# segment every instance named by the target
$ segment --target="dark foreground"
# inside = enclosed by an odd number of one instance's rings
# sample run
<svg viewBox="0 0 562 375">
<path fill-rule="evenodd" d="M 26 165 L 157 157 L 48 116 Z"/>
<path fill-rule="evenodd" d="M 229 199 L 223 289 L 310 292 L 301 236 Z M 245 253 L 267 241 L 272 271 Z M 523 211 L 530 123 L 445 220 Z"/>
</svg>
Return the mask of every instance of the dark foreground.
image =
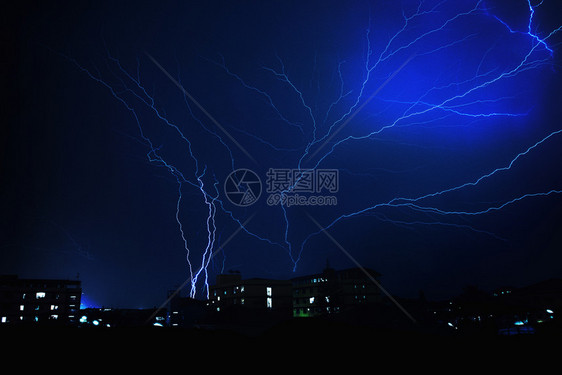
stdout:
<svg viewBox="0 0 562 375">
<path fill-rule="evenodd" d="M 67 360 L 81 362 L 86 368 L 90 365 L 97 365 L 111 359 L 115 365 L 125 360 L 132 366 L 131 358 L 135 358 L 134 366 L 145 361 L 159 362 L 164 366 L 179 362 L 189 367 L 199 361 L 207 365 L 220 366 L 250 366 L 261 358 L 271 361 L 270 366 L 285 366 L 294 361 L 295 371 L 302 366 L 318 365 L 323 367 L 348 361 L 375 364 L 392 360 L 396 366 L 414 366 L 414 357 L 437 363 L 454 359 L 462 360 L 465 366 L 470 366 L 481 360 L 491 360 L 506 366 L 529 362 L 532 353 L 554 347 L 559 347 L 562 336 L 559 327 L 550 327 L 530 335 L 503 336 L 489 332 L 477 332 L 463 333 L 436 330 L 423 327 L 412 327 L 401 329 L 384 329 L 309 319 L 287 321 L 262 331 L 249 334 L 233 329 L 216 327 L 181 329 L 158 327 L 101 328 L 97 327 L 2 327 L 0 331 L 4 363 L 22 354 L 28 358 L 44 358 L 38 362 L 32 361 L 28 365 L 44 364 L 54 366 Z M 548 359 L 543 352 L 542 360 Z"/>
</svg>

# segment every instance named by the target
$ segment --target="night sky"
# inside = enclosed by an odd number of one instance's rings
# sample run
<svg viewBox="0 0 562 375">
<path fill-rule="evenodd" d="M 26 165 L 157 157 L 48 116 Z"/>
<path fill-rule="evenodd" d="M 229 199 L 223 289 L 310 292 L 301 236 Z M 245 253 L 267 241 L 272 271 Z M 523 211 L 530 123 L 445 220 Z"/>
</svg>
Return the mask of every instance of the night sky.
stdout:
<svg viewBox="0 0 562 375">
<path fill-rule="evenodd" d="M 242 276 L 284 279 L 322 271 L 328 259 L 333 269 L 361 266 L 377 270 L 388 292 L 414 298 L 421 289 L 428 298 L 447 298 L 471 284 L 487 290 L 506 285 L 519 286 L 562 276 L 562 76 L 560 51 L 562 11 L 557 1 L 547 0 L 532 9 L 526 0 L 494 1 L 166 1 L 18 2 L 17 8 L 4 12 L 2 23 L 2 126 L 0 154 L 1 189 L 0 273 L 39 278 L 81 278 L 86 306 L 155 307 L 205 263 L 193 290 L 196 298 L 205 298 L 205 275 L 211 284 L 219 272 L 241 271 Z M 338 204 L 283 207 L 268 204 L 268 171 L 299 169 L 337 171 L 337 190 L 299 193 L 305 198 L 315 195 L 336 197 Z M 261 196 L 241 206 L 234 204 L 225 181 L 237 169 L 253 171 L 261 183 Z"/>
</svg>

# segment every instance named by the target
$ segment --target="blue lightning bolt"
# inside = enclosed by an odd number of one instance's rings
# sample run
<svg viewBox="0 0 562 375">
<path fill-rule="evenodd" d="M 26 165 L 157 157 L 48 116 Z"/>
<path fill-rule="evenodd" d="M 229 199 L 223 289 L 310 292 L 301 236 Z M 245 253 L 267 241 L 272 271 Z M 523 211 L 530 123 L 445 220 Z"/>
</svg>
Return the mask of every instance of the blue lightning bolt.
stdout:
<svg viewBox="0 0 562 375">
<path fill-rule="evenodd" d="M 483 60 L 489 52 L 488 50 L 479 65 L 474 77 L 462 82 L 450 83 L 446 87 L 456 86 L 460 88 L 469 84 L 467 88 L 436 103 L 424 100 L 429 94 L 444 89 L 437 87 L 430 88 L 418 101 L 400 102 L 407 105 L 407 109 L 390 123 L 364 135 L 351 135 L 335 142 L 318 160 L 309 170 L 315 169 L 340 146 L 351 141 L 372 139 L 376 135 L 393 128 L 406 121 L 436 111 L 440 111 L 467 118 L 515 117 L 526 116 L 528 112 L 518 113 L 493 111 L 471 113 L 462 108 L 477 107 L 484 103 L 492 103 L 509 99 L 508 97 L 489 99 L 474 99 L 467 101 L 463 100 L 499 82 L 516 76 L 524 72 L 550 63 L 549 58 L 533 58 L 541 46 L 552 54 L 553 51 L 546 42 L 562 28 L 560 27 L 552 31 L 546 37 L 541 38 L 531 30 L 534 16 L 534 7 L 528 2 L 530 11 L 527 35 L 535 42 L 519 62 L 505 71 L 480 73 Z M 379 65 L 400 51 L 408 49 L 424 38 L 440 31 L 459 18 L 482 11 L 482 1 L 478 1 L 472 9 L 459 13 L 448 19 L 439 26 L 421 34 L 409 42 L 391 50 L 392 43 L 406 30 L 408 25 L 414 18 L 435 12 L 442 3 L 427 11 L 421 10 L 422 2 L 412 16 L 404 16 L 405 21 L 402 28 L 390 39 L 376 61 L 371 66 L 370 59 L 373 54 L 369 37 L 371 30 L 367 28 L 367 44 L 366 75 L 360 86 L 359 93 L 354 102 L 345 113 L 331 124 L 323 137 L 317 137 L 316 123 L 310 107 L 306 102 L 301 91 L 289 79 L 283 68 L 281 72 L 270 70 L 280 79 L 291 86 L 298 95 L 302 104 L 308 111 L 312 119 L 313 135 L 298 163 L 298 170 L 313 146 L 328 138 L 338 124 L 345 122 L 359 108 L 372 73 Z M 292 258 L 296 267 L 305 245 L 312 237 L 333 226 L 342 220 L 371 212 L 380 207 L 405 207 L 416 211 L 446 215 L 481 215 L 499 210 L 524 199 L 560 194 L 561 190 L 553 189 L 543 192 L 524 194 L 497 205 L 474 211 L 451 211 L 429 206 L 422 206 L 415 203 L 427 198 L 433 197 L 476 185 L 498 173 L 510 170 L 517 161 L 550 139 L 561 133 L 562 129 L 551 133 L 514 157 L 507 166 L 501 167 L 481 176 L 476 180 L 414 198 L 396 197 L 387 202 L 379 203 L 360 210 L 339 216 L 319 231 L 314 232 L 305 238 L 296 257 Z M 466 39 L 452 42 L 423 53 L 418 52 L 414 57 L 429 54 L 450 47 Z M 287 244 L 289 223 L 286 208 L 282 207 L 285 220 L 285 237 Z M 344 97 L 343 82 L 339 98 L 329 106 L 325 119 L 334 106 Z M 508 28 L 510 32 L 514 32 L 505 22 L 494 16 L 499 21 Z M 341 79 L 341 62 L 338 66 L 338 73 Z M 290 188 L 282 193 L 289 193 Z M 407 222 L 394 221 L 403 224 Z"/>
<path fill-rule="evenodd" d="M 534 29 L 535 9 L 543 3 L 533 5 L 527 0 L 529 12 L 526 30 L 518 31 L 483 6 L 483 0 L 452 14 L 448 14 L 445 0 L 427 8 L 422 0 L 412 12 L 402 11 L 402 22 L 377 51 L 372 17 L 369 12 L 368 27 L 363 31 L 365 47 L 359 82 L 353 90 L 346 85 L 344 71 L 347 59 L 338 62 L 335 74 L 339 80 L 339 91 L 327 103 L 325 112 L 318 114 L 314 102 L 298 84 L 282 59 L 276 54 L 277 67 L 261 66 L 263 70 L 294 95 L 298 105 L 304 112 L 303 121 L 297 121 L 285 113 L 270 91 L 234 72 L 227 66 L 225 58 L 220 54 L 220 61 L 207 60 L 224 72 L 227 78 L 236 81 L 246 90 L 262 100 L 278 120 L 301 135 L 296 146 L 279 145 L 257 134 L 232 126 L 239 132 L 269 147 L 276 152 L 297 153 L 296 168 L 300 171 L 313 171 L 347 145 L 373 140 L 394 130 L 429 125 L 453 127 L 461 124 L 443 125 L 443 119 L 458 119 L 458 122 L 527 116 L 529 111 L 510 111 L 500 106 L 513 100 L 513 96 L 497 95 L 492 88 L 526 73 L 552 64 L 553 49 L 549 44 L 551 38 L 561 30 L 561 26 L 542 36 Z M 434 220 L 395 220 L 376 212 L 381 208 L 400 209 L 443 217 L 482 215 L 501 210 L 522 200 L 561 194 L 560 188 L 518 195 L 482 209 L 468 210 L 450 210 L 425 204 L 427 200 L 463 189 L 476 187 L 494 176 L 511 170 L 517 162 L 561 134 L 562 129 L 551 132 L 516 155 L 504 166 L 494 168 L 470 181 L 414 196 L 397 196 L 381 202 L 369 203 L 362 208 L 339 215 L 332 219 L 320 230 L 310 233 L 296 247 L 290 236 L 292 227 L 288 207 L 280 205 L 283 217 L 282 244 L 252 231 L 220 199 L 217 179 L 195 153 L 191 139 L 183 129 L 158 109 L 155 99 L 142 84 L 140 77 L 140 60 L 137 59 L 136 76 L 128 72 L 119 61 L 108 53 L 108 59 L 117 69 L 121 76 L 116 76 L 119 84 L 113 85 L 85 68 L 72 58 L 66 57 L 91 79 L 103 86 L 131 113 L 143 142 L 148 147 L 147 158 L 153 164 L 164 168 L 176 179 L 178 190 L 175 216 L 186 254 L 191 283 L 190 296 L 197 296 L 199 283 L 203 285 L 203 293 L 208 297 L 208 267 L 217 244 L 217 213 L 223 213 L 250 236 L 285 250 L 296 268 L 305 247 L 311 238 L 347 219 L 369 214 L 382 221 L 407 226 L 447 226 L 487 234 L 499 239 L 495 234 L 463 224 Z M 472 17 L 497 22 L 505 33 L 522 35 L 531 42 L 518 58 L 511 59 L 509 66 L 486 69 L 485 61 L 494 50 L 494 46 L 487 48 L 468 77 L 460 75 L 443 83 L 440 77 L 420 91 L 418 86 L 411 90 L 413 98 L 404 99 L 391 90 L 387 92 L 382 91 L 419 60 L 442 53 L 472 41 L 478 33 L 441 39 L 435 46 L 435 38 L 449 33 L 456 24 Z M 125 96 L 130 95 L 147 109 L 183 142 L 185 153 L 191 162 L 190 174 L 184 173 L 178 164 L 170 162 L 163 149 L 147 133 L 134 106 Z M 199 261 L 195 263 L 181 215 L 185 188 L 195 189 L 207 210 L 203 221 L 206 237 Z M 367 109 L 371 99 L 388 106 L 373 117 L 380 118 L 374 130 L 347 126 L 361 110 Z M 190 100 L 184 90 L 183 99 L 191 119 L 225 148 L 229 157 L 227 161 L 231 170 L 235 170 L 235 159 L 227 141 L 207 125 L 190 104 Z M 280 193 L 284 196 L 291 193 L 299 181 Z M 336 139 L 341 130 L 348 133 Z M 207 179 L 212 175 L 213 182 L 209 184 Z M 182 83 L 178 73 L 177 83 Z M 374 85 L 378 87 L 369 95 Z"/>
<path fill-rule="evenodd" d="M 207 166 L 202 167 L 192 148 L 192 143 L 181 129 L 156 107 L 156 101 L 141 83 L 139 69 L 140 63 L 137 59 L 137 77 L 134 76 L 124 68 L 118 59 L 110 55 L 107 50 L 108 60 L 114 63 L 119 70 L 132 86 L 128 85 L 124 79 L 117 77 L 121 85 L 118 87 L 112 86 L 109 82 L 94 74 L 71 57 L 61 54 L 65 58 L 71 62 L 91 79 L 98 83 L 110 91 L 111 95 L 129 111 L 133 117 L 141 138 L 143 142 L 149 149 L 146 155 L 150 163 L 165 168 L 175 179 L 177 183 L 177 196 L 175 217 L 184 246 L 190 279 L 190 289 L 189 294 L 193 299 L 198 293 L 198 284 L 202 278 L 202 292 L 208 298 L 209 287 L 208 282 L 208 269 L 216 244 L 216 216 L 219 209 L 243 229 L 245 233 L 261 241 L 277 246 L 281 245 L 267 238 L 260 236 L 253 232 L 225 206 L 223 201 L 219 199 L 219 194 L 217 186 L 219 182 L 215 176 L 212 188 L 206 189 L 204 178 L 207 171 Z M 173 129 L 176 133 L 186 144 L 186 151 L 193 163 L 193 178 L 189 179 L 180 169 L 166 159 L 161 152 L 162 146 L 156 146 L 150 137 L 146 133 L 136 109 L 125 97 L 124 94 L 130 94 L 146 107 L 150 109 L 159 120 L 167 126 Z M 181 210 L 183 202 L 184 189 L 186 185 L 197 189 L 200 193 L 204 203 L 207 207 L 207 215 L 204 221 L 207 234 L 207 240 L 201 255 L 201 259 L 198 266 L 194 265 L 192 254 L 181 216 Z M 203 129 L 216 138 L 227 150 L 231 157 L 230 164 L 234 171 L 234 160 L 231 149 L 218 133 L 213 131 L 206 126 L 200 118 L 195 115 L 184 94 L 185 103 L 191 116 Z"/>
</svg>

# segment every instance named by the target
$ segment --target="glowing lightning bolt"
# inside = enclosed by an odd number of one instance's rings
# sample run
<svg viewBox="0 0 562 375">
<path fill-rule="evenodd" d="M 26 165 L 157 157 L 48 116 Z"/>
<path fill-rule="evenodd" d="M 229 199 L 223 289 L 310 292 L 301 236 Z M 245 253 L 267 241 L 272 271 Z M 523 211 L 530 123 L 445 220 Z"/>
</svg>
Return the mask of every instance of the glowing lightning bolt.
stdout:
<svg viewBox="0 0 562 375">
<path fill-rule="evenodd" d="M 374 41 L 373 22 L 370 15 L 365 33 L 365 52 L 361 64 L 361 76 L 355 90 L 345 86 L 345 61 L 338 61 L 337 72 L 340 86 L 335 98 L 330 98 L 323 113 L 319 114 L 314 102 L 300 86 L 281 58 L 277 56 L 277 68 L 262 66 L 262 70 L 292 95 L 300 110 L 305 112 L 302 121 L 293 120 L 294 115 L 287 115 L 271 93 L 235 73 L 226 65 L 225 58 L 212 62 L 246 90 L 261 99 L 278 120 L 302 136 L 295 147 L 282 146 L 257 134 L 241 129 L 236 130 L 278 152 L 299 152 L 294 163 L 298 171 L 314 170 L 346 145 L 370 140 L 398 129 L 426 124 L 438 124 L 441 119 L 456 119 L 467 122 L 501 117 L 507 119 L 527 115 L 525 111 L 515 112 L 492 106 L 510 101 L 511 97 L 496 95 L 491 88 L 552 62 L 553 49 L 549 45 L 550 39 L 561 30 L 562 26 L 541 37 L 534 28 L 535 10 L 542 2 L 534 6 L 527 0 L 529 15 L 525 31 L 518 31 L 483 7 L 483 0 L 476 1 L 470 6 L 451 14 L 445 0 L 425 9 L 426 3 L 421 0 L 412 12 L 403 11 L 399 27 L 378 47 Z M 250 236 L 287 251 L 295 269 L 306 245 L 312 237 L 346 219 L 363 215 L 373 215 L 380 220 L 402 225 L 444 225 L 491 234 L 465 225 L 439 221 L 393 220 L 375 211 L 380 208 L 406 209 L 418 213 L 438 215 L 442 217 L 480 215 L 499 210 L 525 199 L 562 193 L 558 188 L 524 194 L 484 208 L 471 211 L 443 209 L 426 204 L 427 200 L 459 190 L 476 186 L 500 173 L 509 171 L 521 159 L 562 133 L 562 129 L 554 131 L 514 156 L 510 162 L 469 181 L 438 190 L 408 197 L 398 196 L 339 215 L 319 230 L 307 235 L 294 252 L 295 245 L 290 237 L 291 225 L 287 206 L 280 205 L 283 217 L 283 241 L 279 243 L 253 232 L 225 206 L 219 195 L 214 170 L 201 162 L 187 133 L 157 107 L 155 99 L 141 83 L 138 59 L 136 77 L 123 68 L 119 60 L 108 54 L 108 58 L 119 70 L 118 84 L 113 85 L 69 58 L 86 75 L 110 91 L 111 95 L 131 113 L 143 142 L 148 148 L 147 157 L 150 162 L 167 170 L 176 179 L 178 190 L 175 216 L 186 252 L 191 282 L 190 297 L 196 297 L 200 283 L 208 297 L 208 267 L 217 244 L 217 213 L 222 212 Z M 436 78 L 428 86 L 411 90 L 411 97 L 405 99 L 395 93 L 380 95 L 418 61 L 461 46 L 476 37 L 477 33 L 435 41 L 436 37 L 446 34 L 458 23 L 472 18 L 482 17 L 491 22 L 499 22 L 504 33 L 522 35 L 532 42 L 509 65 L 486 70 L 485 58 L 493 51 L 493 46 L 486 50 L 468 77 L 460 74 L 450 78 Z M 146 54 L 182 92 L 185 104 L 192 119 L 226 149 L 230 158 L 227 162 L 231 170 L 235 170 L 235 161 L 229 143 L 237 145 L 250 159 L 255 161 L 243 148 L 183 87 L 179 78 L 173 78 L 154 58 Z M 166 157 L 162 146 L 158 147 L 141 121 L 133 101 L 149 111 L 181 140 L 191 164 L 191 173 L 184 173 L 177 163 L 173 163 Z M 195 263 L 181 215 L 185 188 L 195 189 L 206 209 L 204 221 L 206 237 L 199 261 Z M 381 120 L 368 129 L 346 127 L 373 100 L 388 106 L 380 110 Z M 222 132 L 212 130 L 196 113 L 194 106 Z M 290 193 L 299 181 L 294 181 L 292 186 L 282 192 L 282 197 Z M 345 129 L 349 134 L 340 136 Z"/>
<path fill-rule="evenodd" d="M 406 104 L 406 109 L 391 122 L 363 135 L 351 135 L 337 141 L 307 170 L 315 169 L 341 146 L 352 141 L 366 140 L 398 126 L 412 126 L 414 119 L 438 111 L 466 118 L 519 117 L 527 114 L 495 111 L 483 112 L 470 112 L 465 109 L 483 104 L 492 104 L 509 98 L 479 99 L 467 99 L 480 92 L 484 92 L 488 87 L 544 65 L 550 64 L 550 60 L 534 56 L 541 46 L 552 54 L 552 49 L 547 45 L 548 40 L 562 28 L 557 28 L 541 39 L 533 30 L 533 21 L 535 14 L 535 7 L 528 1 L 530 13 L 527 32 L 516 32 L 506 23 L 494 15 L 494 18 L 507 27 L 510 33 L 518 33 L 528 36 L 534 43 L 517 64 L 499 73 L 493 70 L 480 74 L 483 59 L 479 65 L 475 76 L 464 81 L 451 83 L 442 87 L 432 87 L 416 101 L 385 101 Z M 404 15 L 404 24 L 389 40 L 375 60 L 371 60 L 374 54 L 370 39 L 371 27 L 366 31 L 367 53 L 365 68 L 366 73 L 355 99 L 346 111 L 329 125 L 325 134 L 319 137 L 317 123 L 325 124 L 329 114 L 340 101 L 352 91 L 344 93 L 341 69 L 342 63 L 337 66 L 341 84 L 340 95 L 328 108 L 323 121 L 317 121 L 302 92 L 287 74 L 281 61 L 281 71 L 270 68 L 266 68 L 282 82 L 287 84 L 294 91 L 303 107 L 308 112 L 313 130 L 312 138 L 308 143 L 298 163 L 298 170 L 306 157 L 314 157 L 320 150 L 370 99 L 364 99 L 367 86 L 375 70 L 400 52 L 405 51 L 440 32 L 462 18 L 488 12 L 482 8 L 482 1 L 477 1 L 474 7 L 466 11 L 458 13 L 444 20 L 436 27 L 423 32 L 402 45 L 394 46 L 395 42 L 408 31 L 408 26 L 418 18 L 439 12 L 439 8 L 444 2 L 439 3 L 429 10 L 422 10 L 422 1 L 415 12 L 409 16 Z M 290 256 L 296 266 L 307 240 L 325 229 L 329 229 L 341 220 L 368 213 L 380 207 L 404 207 L 420 212 L 436 213 L 442 215 L 479 215 L 502 209 L 523 199 L 560 193 L 560 190 L 554 189 L 538 193 L 530 193 L 508 200 L 501 204 L 477 211 L 451 211 L 417 204 L 422 200 L 476 185 L 498 173 L 511 169 L 515 162 L 550 139 L 559 134 L 562 130 L 558 130 L 551 133 L 522 152 L 516 155 L 507 166 L 495 169 L 491 172 L 481 176 L 474 181 L 413 198 L 396 197 L 386 202 L 376 204 L 357 211 L 341 215 L 320 230 L 309 235 L 301 244 L 300 250 L 296 257 Z M 428 55 L 456 45 L 470 38 L 469 36 L 423 52 L 419 50 L 410 58 Z M 436 102 L 431 102 L 424 98 L 450 87 L 455 87 L 454 95 L 447 96 Z M 289 222 L 286 207 L 282 206 L 285 223 L 285 241 L 290 250 L 291 244 L 288 238 Z M 311 153 L 312 146 L 317 146 L 316 152 Z M 291 192 L 289 187 L 283 194 Z M 389 75 L 387 81 L 394 76 Z"/>
</svg>

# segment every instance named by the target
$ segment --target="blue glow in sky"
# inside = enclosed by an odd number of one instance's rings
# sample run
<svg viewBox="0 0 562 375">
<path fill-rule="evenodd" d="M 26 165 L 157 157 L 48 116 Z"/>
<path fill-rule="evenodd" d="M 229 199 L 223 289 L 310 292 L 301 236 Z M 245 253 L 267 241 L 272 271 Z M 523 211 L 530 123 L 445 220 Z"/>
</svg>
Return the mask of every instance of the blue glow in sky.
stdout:
<svg viewBox="0 0 562 375">
<path fill-rule="evenodd" d="M 319 271 L 328 259 L 336 268 L 353 267 L 356 261 L 383 274 L 383 282 L 395 294 L 448 294 L 470 283 L 486 286 L 529 282 L 562 275 L 557 267 L 562 181 L 560 174 L 560 94 L 559 49 L 562 20 L 556 1 L 472 1 L 314 2 L 231 2 L 114 4 L 56 6 L 42 4 L 18 12 L 21 22 L 13 28 L 15 118 L 21 126 L 11 131 L 5 154 L 13 167 L 5 170 L 9 183 L 4 189 L 12 230 L 3 248 L 5 272 L 63 276 L 81 273 L 87 294 L 103 305 L 159 305 L 167 292 L 190 278 L 185 294 L 205 299 L 208 285 L 220 271 L 239 270 L 246 277 L 286 278 Z M 324 193 L 336 198 L 338 204 L 281 206 L 268 201 L 267 176 L 272 169 L 338 172 L 338 188 Z M 255 173 L 263 184 L 260 198 L 244 207 L 232 203 L 224 186 L 231 172 L 242 167 Z M 322 231 L 326 231 L 354 257 L 348 256 Z M 240 182 L 246 194 L 253 193 L 249 184 Z M 286 199 L 296 191 L 283 190 Z"/>
</svg>

